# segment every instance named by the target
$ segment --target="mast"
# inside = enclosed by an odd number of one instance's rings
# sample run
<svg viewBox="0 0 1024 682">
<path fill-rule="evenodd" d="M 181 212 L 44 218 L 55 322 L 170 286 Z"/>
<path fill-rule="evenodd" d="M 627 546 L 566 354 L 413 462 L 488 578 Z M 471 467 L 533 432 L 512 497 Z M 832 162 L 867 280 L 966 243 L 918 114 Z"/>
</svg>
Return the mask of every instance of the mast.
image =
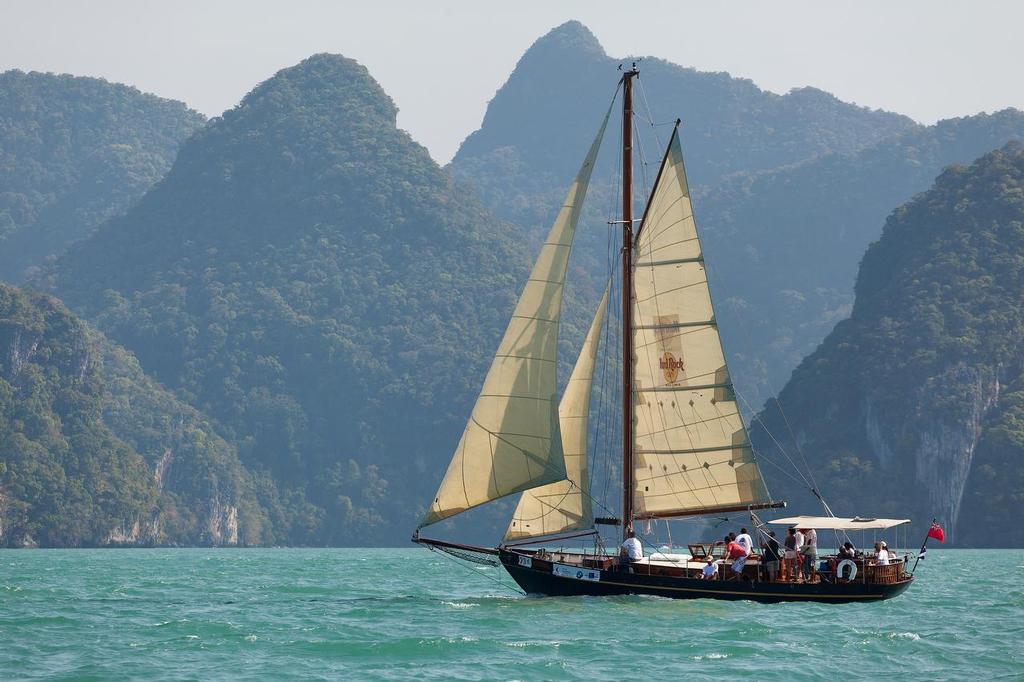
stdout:
<svg viewBox="0 0 1024 682">
<path fill-rule="evenodd" d="M 623 75 L 622 156 L 622 229 L 622 334 L 623 402 L 623 504 L 622 518 L 624 539 L 633 536 L 633 473 L 632 448 L 633 444 L 632 423 L 633 417 L 632 394 L 632 342 L 633 338 L 632 323 L 632 248 L 633 244 L 632 213 L 632 80 L 640 74 L 635 63 Z"/>
</svg>

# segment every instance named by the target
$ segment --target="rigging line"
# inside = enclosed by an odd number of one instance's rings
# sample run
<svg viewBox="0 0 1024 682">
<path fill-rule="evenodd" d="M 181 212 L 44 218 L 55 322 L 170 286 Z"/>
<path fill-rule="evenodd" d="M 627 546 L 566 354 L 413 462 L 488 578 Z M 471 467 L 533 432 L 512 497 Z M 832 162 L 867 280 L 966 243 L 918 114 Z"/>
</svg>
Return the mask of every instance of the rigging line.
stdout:
<svg viewBox="0 0 1024 682">
<path fill-rule="evenodd" d="M 602 451 L 605 455 L 602 459 L 603 472 L 605 476 L 602 497 L 607 502 L 614 472 L 612 467 L 610 454 L 618 435 L 617 421 L 615 417 L 617 413 L 617 396 L 614 390 L 617 376 L 616 370 L 617 366 L 613 349 L 618 346 L 619 340 L 617 319 L 618 312 L 613 305 L 611 312 L 608 316 L 608 342 L 605 347 L 604 364 L 606 371 L 602 397 L 604 440 Z M 617 248 L 617 234 L 612 239 L 612 249 L 611 260 L 614 261 Z M 620 296 L 621 284 L 616 280 L 613 287 L 616 297 Z"/>
<path fill-rule="evenodd" d="M 607 452 L 610 445 L 610 429 L 608 421 L 612 410 L 610 403 L 608 383 L 611 375 L 609 350 L 613 341 L 612 333 L 614 314 L 614 308 L 611 313 L 606 316 L 604 334 L 605 343 L 602 349 L 601 361 L 602 365 L 600 387 L 600 399 L 597 416 L 595 446 L 594 469 L 591 473 L 592 481 L 597 478 L 598 466 L 597 452 Z M 600 461 L 600 472 L 605 476 L 602 488 L 602 497 L 607 498 L 610 474 L 604 457 Z M 610 296 L 615 295 L 616 290 L 614 280 L 610 292 Z M 609 232 L 608 242 L 610 247 L 611 236 Z M 591 490 L 597 489 L 591 484 Z"/>
<path fill-rule="evenodd" d="M 816 495 L 823 505 L 827 513 L 831 516 L 835 516 L 828 504 L 822 497 L 813 473 L 806 459 L 788 419 L 783 409 L 781 401 L 776 397 L 775 402 L 778 410 L 783 418 L 791 439 L 800 457 L 814 487 L 816 491 Z"/>
<path fill-rule="evenodd" d="M 618 328 L 615 322 L 618 312 L 616 306 L 612 306 L 612 314 L 606 315 L 606 343 L 604 347 L 602 371 L 602 399 L 598 427 L 603 429 L 605 440 L 602 451 L 610 454 L 612 440 L 618 431 L 609 426 L 614 410 L 614 404 L 611 397 L 608 381 L 613 380 L 612 373 L 614 358 L 611 352 L 612 344 L 619 339 L 614 330 Z M 615 263 L 619 248 L 617 230 L 609 229 L 606 233 L 606 267 L 612 278 L 611 297 L 617 290 L 621 295 L 621 283 L 616 278 L 618 272 Z M 610 222 L 616 218 L 617 198 L 620 194 L 622 179 L 622 147 L 616 145 L 616 156 L 614 189 L 609 198 L 608 216 Z M 610 464 L 610 458 L 606 456 L 603 461 L 605 478 L 602 496 L 607 501 L 613 470 Z M 603 414 L 604 420 L 600 419 Z"/>
<path fill-rule="evenodd" d="M 782 445 L 776 438 L 761 418 L 758 413 L 754 412 L 751 406 L 741 392 L 734 385 L 733 390 L 753 416 L 752 421 L 757 420 L 761 425 L 782 454 L 801 478 L 808 489 L 814 492 L 814 489 L 811 483 L 796 464 Z"/>
<path fill-rule="evenodd" d="M 514 588 L 495 577 L 485 574 L 473 569 L 466 564 L 462 563 L 459 558 L 429 544 L 427 546 L 432 552 L 436 552 L 449 559 L 462 568 L 469 571 L 474 575 L 485 578 L 493 582 L 503 589 L 511 592 L 516 595 L 527 596 L 525 592 L 518 588 Z M 495 562 L 494 566 L 499 565 Z"/>
<path fill-rule="evenodd" d="M 647 118 L 659 148 L 664 146 L 658 133 L 657 128 L 661 126 L 670 125 L 674 125 L 675 121 L 658 124 L 654 122 L 653 117 L 646 94 L 646 91 L 642 80 L 638 79 L 640 98 L 647 112 Z"/>
<path fill-rule="evenodd" d="M 642 139 L 639 131 L 639 127 L 633 126 L 633 137 L 634 143 L 637 148 L 640 161 L 641 179 L 641 183 L 643 192 L 642 196 L 646 197 L 650 197 L 650 185 L 648 172 L 650 165 L 646 155 Z"/>
<path fill-rule="evenodd" d="M 599 507 L 607 514 L 613 518 L 616 514 L 588 491 L 584 490 L 573 481 L 569 480 L 570 486 L 572 488 L 576 488 L 584 496 L 590 499 L 592 503 L 597 505 Z"/>
<path fill-rule="evenodd" d="M 649 187 L 647 172 L 649 164 L 645 156 L 643 143 L 640 137 L 639 127 L 637 126 L 635 130 L 642 161 L 642 174 L 645 196 L 650 197 L 652 188 Z M 647 110 L 647 117 L 659 149 L 664 147 L 653 123 L 653 119 L 642 82 L 641 81 L 639 90 L 641 95 L 641 100 Z"/>
<path fill-rule="evenodd" d="M 785 468 L 773 461 L 762 453 L 755 451 L 755 455 L 758 461 L 767 463 L 777 468 L 785 475 L 799 485 L 802 482 L 794 476 Z"/>
<path fill-rule="evenodd" d="M 621 368 L 618 357 L 613 348 L 621 347 L 621 312 L 616 305 L 610 317 L 611 341 L 606 348 L 606 359 L 609 369 L 609 383 L 606 387 L 606 412 L 605 416 L 606 440 L 604 450 L 605 483 L 603 493 L 604 507 L 610 506 L 609 495 L 614 488 L 612 482 L 616 472 L 615 464 L 619 458 L 611 456 L 621 438 L 621 420 L 617 418 L 621 404 L 619 394 L 616 390 L 618 375 L 616 370 Z M 618 251 L 619 239 L 618 234 L 613 236 L 615 248 L 611 256 L 614 262 Z M 618 296 L 621 297 L 622 283 L 620 278 L 616 280 Z"/>
<path fill-rule="evenodd" d="M 604 344 L 601 350 L 601 377 L 598 384 L 599 394 L 599 400 L 597 408 L 597 418 L 595 422 L 594 452 L 603 451 L 607 445 L 608 431 L 605 421 L 607 413 L 611 411 L 608 405 L 607 390 L 608 378 L 610 374 L 609 368 L 608 349 L 611 339 L 611 315 L 606 315 L 604 328 L 602 332 L 604 337 Z M 590 489 L 594 490 L 594 484 L 598 470 L 595 456 L 594 467 L 589 471 Z M 613 282 L 609 292 L 610 297 L 615 291 Z M 608 484 L 606 480 L 604 488 L 607 492 Z"/>
</svg>

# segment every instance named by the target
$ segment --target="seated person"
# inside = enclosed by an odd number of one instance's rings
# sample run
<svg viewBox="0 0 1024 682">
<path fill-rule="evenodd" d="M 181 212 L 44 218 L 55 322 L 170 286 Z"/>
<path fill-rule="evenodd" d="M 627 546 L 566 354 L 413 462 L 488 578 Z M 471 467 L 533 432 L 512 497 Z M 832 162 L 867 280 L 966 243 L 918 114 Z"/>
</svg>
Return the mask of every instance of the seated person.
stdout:
<svg viewBox="0 0 1024 682">
<path fill-rule="evenodd" d="M 890 565 L 891 556 L 889 552 L 885 541 L 880 541 L 875 543 L 876 561 L 875 560 L 876 565 Z"/>
<path fill-rule="evenodd" d="M 847 540 L 839 550 L 837 555 L 838 561 L 849 560 L 855 559 L 856 555 L 856 548 Z"/>
<path fill-rule="evenodd" d="M 706 557 L 706 564 L 703 568 L 701 578 L 707 580 L 716 578 L 718 573 L 718 566 L 711 554 Z"/>
<path fill-rule="evenodd" d="M 641 542 L 634 535 L 630 534 L 620 547 L 620 564 L 624 567 L 628 567 L 632 561 L 636 561 L 643 558 L 643 552 Z"/>
</svg>

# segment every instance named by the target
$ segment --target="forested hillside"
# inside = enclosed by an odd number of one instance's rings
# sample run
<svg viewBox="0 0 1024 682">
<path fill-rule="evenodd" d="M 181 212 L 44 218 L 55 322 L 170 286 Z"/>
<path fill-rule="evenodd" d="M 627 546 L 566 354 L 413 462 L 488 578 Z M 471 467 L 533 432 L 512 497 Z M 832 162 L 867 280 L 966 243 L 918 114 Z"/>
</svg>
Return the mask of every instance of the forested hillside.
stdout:
<svg viewBox="0 0 1024 682">
<path fill-rule="evenodd" d="M 113 220 L 58 261 L 51 281 L 57 293 L 112 337 L 136 353 L 146 371 L 218 422 L 246 465 L 274 480 L 280 488 L 286 541 L 295 544 L 390 542 L 406 539 L 450 455 L 526 271 L 526 256 L 513 227 L 496 221 L 454 183 L 407 134 L 395 128 L 396 107 L 361 65 L 339 56 L 317 55 L 274 76 L 185 143 L 169 175 L 124 216 Z"/>
<path fill-rule="evenodd" d="M 869 243 L 878 238 L 886 217 L 894 208 L 927 188 L 946 165 L 968 162 L 1010 140 L 1024 139 L 1024 112 L 1007 110 L 991 115 L 981 114 L 917 128 L 854 154 L 833 154 L 778 170 L 739 176 L 723 183 L 697 203 L 712 281 L 719 301 L 717 312 L 735 378 L 754 410 L 759 409 L 765 399 L 778 392 L 802 358 L 812 352 L 838 321 L 849 315 L 857 267 Z"/>
<path fill-rule="evenodd" d="M 0 279 L 16 283 L 24 280 L 27 268 L 41 265 L 48 256 L 60 254 L 69 243 L 89 235 L 102 221 L 125 210 L 162 177 L 171 164 L 181 142 L 205 123 L 202 116 L 178 102 L 142 93 L 134 88 L 97 79 L 12 70 L 0 74 Z"/>
<path fill-rule="evenodd" d="M 402 542 L 415 524 L 449 459 L 540 238 L 611 99 L 616 64 L 584 28 L 572 21 L 536 42 L 492 102 L 481 130 L 469 136 L 450 168 L 455 181 L 395 124 L 396 107 L 362 66 L 340 56 L 316 55 L 260 84 L 238 105 L 187 139 L 165 178 L 34 276 L 35 286 L 52 291 L 120 347 L 78 322 L 102 363 L 88 407 L 104 415 L 95 427 L 110 447 L 83 446 L 85 452 L 112 452 L 134 498 L 103 508 L 96 491 L 110 487 L 98 477 L 83 484 L 80 515 L 94 525 L 73 535 L 46 535 L 57 517 L 4 534 L 6 543 L 89 544 L 112 542 L 355 544 Z M 778 96 L 723 74 L 704 74 L 649 58 L 642 62 L 638 112 L 644 115 L 649 92 L 656 122 L 682 115 L 684 143 L 718 316 L 737 387 L 753 411 L 851 308 L 855 265 L 893 208 L 927 187 L 946 164 L 968 160 L 1024 134 L 1024 113 L 1009 111 L 920 126 L 901 116 L 858 108 L 810 88 Z M 601 158 L 571 264 L 560 350 L 565 375 L 616 251 L 603 222 L 614 205 L 615 139 L 611 134 Z M 646 162 L 637 168 L 637 201 L 656 171 L 660 127 L 640 126 Z M 987 430 L 976 451 L 993 462 L 1012 456 L 1013 428 Z M 62 481 L 60 446 L 47 443 L 53 429 L 33 432 L 34 451 Z M 508 501 L 488 507 L 477 527 L 495 531 L 503 523 Z M 39 487 L 1 494 L 29 505 L 41 494 Z M 61 404 L 46 399 L 31 410 L 62 417 Z M 86 109 L 107 110 L 101 88 Z M 64 493 L 49 493 L 39 509 L 50 508 Z M 505 223 L 483 205 L 519 222 Z M 11 418 L 12 434 L 28 421 Z"/>
<path fill-rule="evenodd" d="M 493 212 L 535 231 L 545 231 L 579 163 L 579 159 L 615 92 L 618 64 L 631 61 L 608 56 L 593 34 L 579 22 L 569 21 L 537 40 L 526 52 L 488 106 L 481 128 L 467 137 L 449 166 L 455 178 L 473 186 Z M 775 168 L 829 152 L 851 152 L 915 125 L 901 115 L 853 106 L 815 88 L 803 88 L 782 96 L 761 90 L 749 80 L 737 79 L 725 73 L 704 73 L 651 57 L 640 60 L 641 75 L 635 103 L 638 135 L 647 163 L 638 168 L 638 186 L 645 172 L 653 180 L 673 120 L 682 117 L 681 137 L 688 155 L 688 178 L 697 190 L 711 186 L 732 172 Z M 594 187 L 614 183 L 615 145 L 609 144 Z"/>
<path fill-rule="evenodd" d="M 53 297 L 0 284 L 0 546 L 90 546 L 118 544 L 222 544 L 271 542 L 274 538 L 272 523 L 257 501 L 258 487 L 266 499 L 273 500 L 272 486 L 254 481 L 240 466 L 236 453 L 201 416 L 143 375 L 134 357 L 76 318 Z"/>
<path fill-rule="evenodd" d="M 946 165 L 967 162 L 1011 140 L 1024 138 L 1024 113 L 1013 110 L 949 120 L 925 127 L 890 113 L 859 108 L 809 87 L 779 97 L 726 74 L 702 73 L 648 57 L 641 61 L 635 120 L 644 157 L 638 165 L 636 200 L 641 207 L 657 167 L 669 127 L 661 125 L 682 117 L 681 135 L 720 323 L 736 384 L 749 413 L 780 389 L 800 360 L 816 347 L 837 322 L 849 314 L 857 265 L 868 244 L 878 237 L 886 216 L 896 207 L 927 187 Z M 581 150 L 611 99 L 618 61 L 607 56 L 592 34 L 578 22 L 568 22 L 535 42 L 490 104 L 481 128 L 468 137 L 449 167 L 454 176 L 479 191 L 490 208 L 539 238 L 575 168 Z M 607 140 L 574 257 L 569 292 L 591 306 L 607 270 L 608 250 L 606 220 L 614 219 L 617 141 Z"/>
<path fill-rule="evenodd" d="M 1024 505 L 1024 427 L 1021 420 L 1024 386 L 1024 147 L 1014 144 L 988 154 L 969 166 L 946 170 L 931 188 L 891 214 L 880 239 L 867 250 L 858 273 L 853 311 L 797 369 L 775 403 L 768 404 L 760 419 L 794 456 L 797 447 L 782 414 L 786 416 L 820 486 L 838 514 L 911 516 L 920 522 L 936 516 L 960 545 L 1021 546 L 1024 534 L 1005 514 Z M 756 448 L 769 460 L 785 461 L 774 442 L 760 426 L 751 433 Z M 773 491 L 812 504 L 807 493 L 775 475 Z"/>
</svg>

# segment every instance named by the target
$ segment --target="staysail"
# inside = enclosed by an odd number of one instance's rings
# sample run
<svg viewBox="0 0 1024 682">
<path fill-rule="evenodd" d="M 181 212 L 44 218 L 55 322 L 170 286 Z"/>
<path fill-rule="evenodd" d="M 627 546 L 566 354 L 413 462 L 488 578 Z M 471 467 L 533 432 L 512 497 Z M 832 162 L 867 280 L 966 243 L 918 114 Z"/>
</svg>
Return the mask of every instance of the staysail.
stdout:
<svg viewBox="0 0 1024 682">
<path fill-rule="evenodd" d="M 634 509 L 635 518 L 673 517 L 762 506 L 771 502 L 755 460 L 736 401 L 715 318 L 702 253 L 692 209 L 677 129 L 674 131 L 635 244 L 633 299 Z"/>
<path fill-rule="evenodd" d="M 556 398 L 556 360 L 560 313 L 567 266 L 577 224 L 601 142 L 611 111 L 610 107 L 535 263 L 490 368 L 479 396 L 442 482 L 420 527 L 434 523 L 491 500 L 564 479 L 566 475 Z"/>
<path fill-rule="evenodd" d="M 589 471 L 587 459 L 588 422 L 593 373 L 610 292 L 606 288 L 565 389 L 559 405 L 559 417 L 566 471 L 566 479 L 526 491 L 522 495 L 505 535 L 505 541 L 547 536 L 577 530 L 585 530 L 593 527 L 593 515 L 589 487 Z"/>
</svg>

